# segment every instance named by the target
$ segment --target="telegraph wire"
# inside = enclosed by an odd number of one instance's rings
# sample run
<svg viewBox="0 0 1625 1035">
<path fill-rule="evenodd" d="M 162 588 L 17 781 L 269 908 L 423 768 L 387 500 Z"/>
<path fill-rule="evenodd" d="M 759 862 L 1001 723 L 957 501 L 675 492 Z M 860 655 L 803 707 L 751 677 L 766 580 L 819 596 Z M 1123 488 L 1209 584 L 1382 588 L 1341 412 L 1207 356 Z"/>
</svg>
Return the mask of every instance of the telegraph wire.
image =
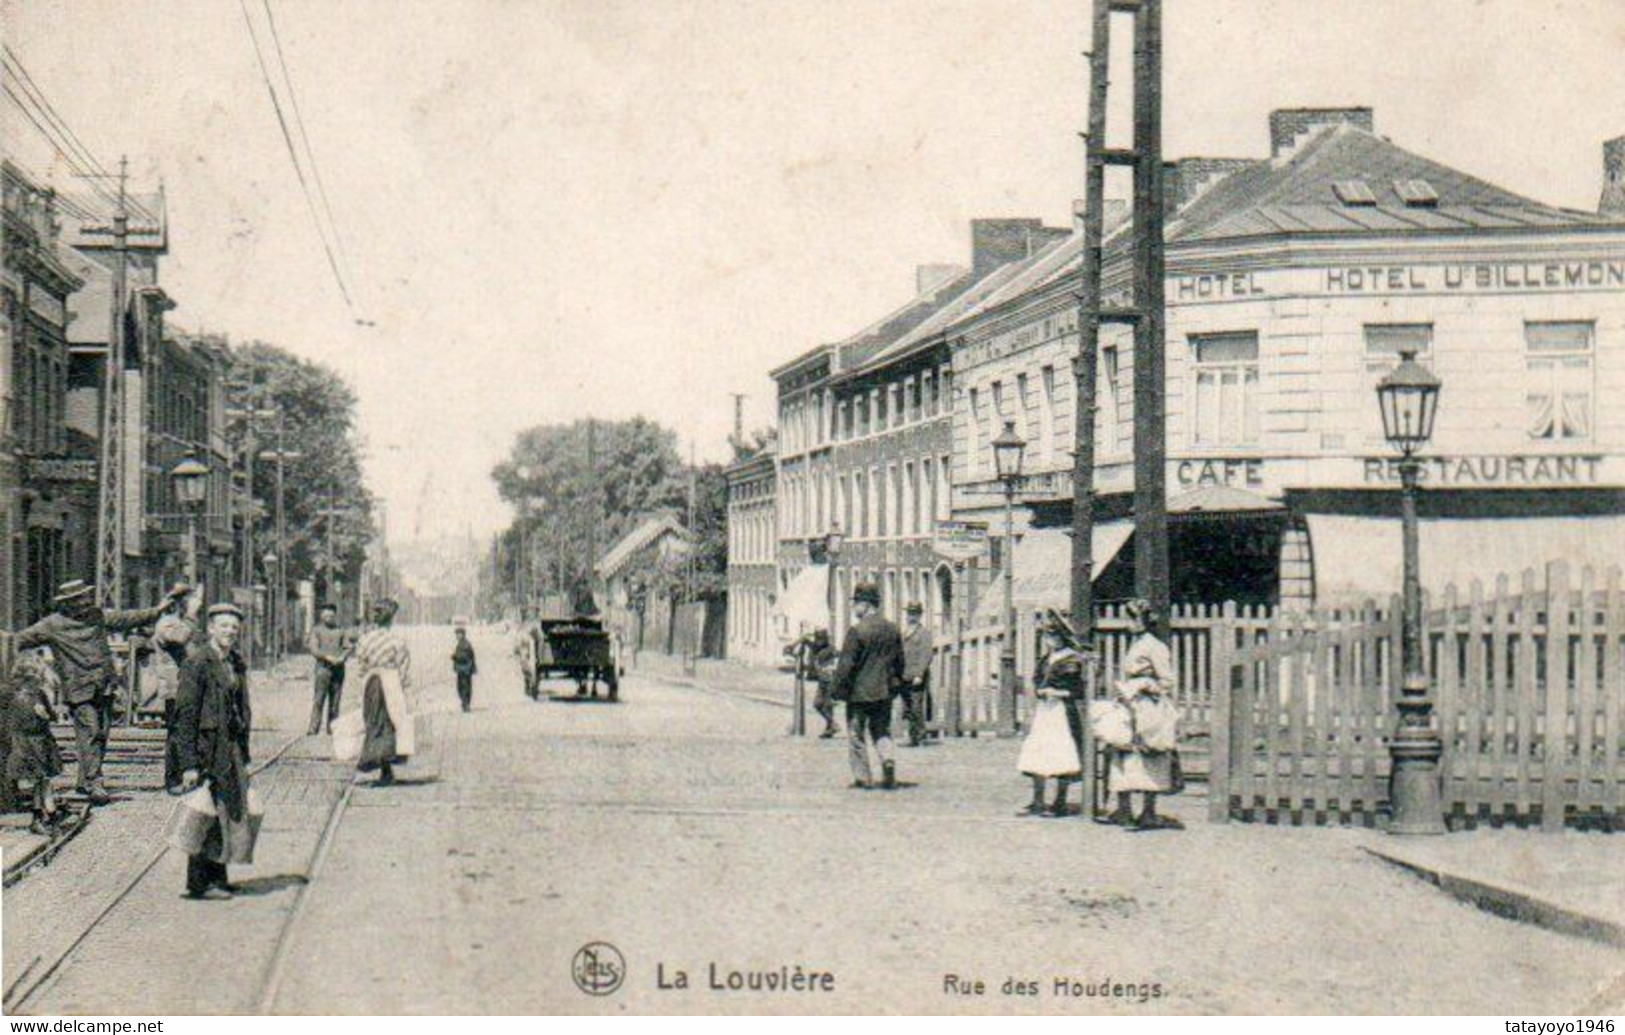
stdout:
<svg viewBox="0 0 1625 1035">
<path fill-rule="evenodd" d="M 325 184 L 308 135 L 275 20 L 270 0 L 261 0 L 294 117 L 294 122 L 299 134 L 337 251 L 346 269 L 354 272 L 337 222 L 333 214 Z"/>
<path fill-rule="evenodd" d="M 278 96 L 245 0 L 238 1 L 252 45 L 284 140 L 308 209 L 333 275 L 346 305 L 354 315 L 355 309 L 326 232 L 320 218 L 280 101 Z"/>
<path fill-rule="evenodd" d="M 58 142 L 40 122 L 38 116 L 18 98 L 8 85 L 0 84 L 0 88 L 13 102 L 22 113 L 35 127 L 52 147 L 68 161 L 70 165 L 77 170 L 79 166 L 76 158 L 62 151 Z M 57 199 L 64 209 L 79 218 L 88 221 L 95 218 L 94 214 L 77 201 L 71 199 L 66 195 L 58 194 Z"/>
<path fill-rule="evenodd" d="M 63 156 L 71 158 L 75 153 L 90 168 L 82 170 L 83 174 L 106 200 L 116 205 L 117 200 L 110 190 L 97 181 L 112 179 L 110 174 L 51 103 L 15 52 L 6 44 L 2 49 L 12 76 L 47 120 L 58 129 L 61 137 L 69 145 Z M 130 208 L 144 219 L 157 222 L 157 215 L 135 198 L 126 198 Z"/>
</svg>

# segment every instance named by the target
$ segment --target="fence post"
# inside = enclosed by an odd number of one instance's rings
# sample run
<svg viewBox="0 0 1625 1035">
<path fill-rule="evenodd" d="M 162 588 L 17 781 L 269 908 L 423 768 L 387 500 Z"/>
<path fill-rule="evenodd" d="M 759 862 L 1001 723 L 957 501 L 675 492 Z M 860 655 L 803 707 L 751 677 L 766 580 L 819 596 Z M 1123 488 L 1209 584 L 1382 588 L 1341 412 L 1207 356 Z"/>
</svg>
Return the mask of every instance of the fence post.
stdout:
<svg viewBox="0 0 1625 1035">
<path fill-rule="evenodd" d="M 1230 814 L 1231 760 L 1234 743 L 1234 726 L 1237 718 L 1232 714 L 1232 669 L 1236 630 L 1235 624 L 1236 604 L 1227 600 L 1210 634 L 1211 693 L 1209 798 L 1208 805 L 1209 821 L 1219 823 L 1229 822 Z"/>
<path fill-rule="evenodd" d="M 965 621 L 963 615 L 957 615 L 954 620 L 955 635 L 952 653 L 952 662 L 949 669 L 950 689 L 948 697 L 945 721 L 947 735 L 957 737 L 962 735 L 962 714 L 964 675 L 964 643 Z"/>
<path fill-rule="evenodd" d="M 1567 748 L 1567 714 L 1569 706 L 1569 615 L 1570 599 L 1569 576 L 1567 564 L 1560 561 L 1548 565 L 1546 573 L 1547 602 L 1544 733 L 1542 744 L 1542 832 L 1561 832 L 1564 826 L 1564 791 Z"/>
</svg>

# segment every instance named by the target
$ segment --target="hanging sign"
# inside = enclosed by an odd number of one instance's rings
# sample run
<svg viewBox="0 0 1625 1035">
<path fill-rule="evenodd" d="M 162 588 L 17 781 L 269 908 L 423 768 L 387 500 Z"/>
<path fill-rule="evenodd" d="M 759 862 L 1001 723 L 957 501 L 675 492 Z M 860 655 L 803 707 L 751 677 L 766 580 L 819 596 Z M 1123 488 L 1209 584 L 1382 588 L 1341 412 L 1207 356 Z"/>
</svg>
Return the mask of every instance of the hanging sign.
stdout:
<svg viewBox="0 0 1625 1035">
<path fill-rule="evenodd" d="M 987 556 L 989 552 L 988 527 L 985 522 L 951 521 L 937 521 L 932 548 L 938 556 L 955 561 L 969 561 Z"/>
</svg>

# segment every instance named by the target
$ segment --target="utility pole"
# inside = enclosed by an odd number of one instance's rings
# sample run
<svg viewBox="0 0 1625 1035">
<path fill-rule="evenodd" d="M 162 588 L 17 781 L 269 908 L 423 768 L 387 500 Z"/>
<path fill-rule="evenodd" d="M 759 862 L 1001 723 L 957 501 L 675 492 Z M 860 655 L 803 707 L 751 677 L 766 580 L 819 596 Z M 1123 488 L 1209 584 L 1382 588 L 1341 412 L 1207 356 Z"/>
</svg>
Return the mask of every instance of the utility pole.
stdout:
<svg viewBox="0 0 1625 1035">
<path fill-rule="evenodd" d="M 601 490 L 602 479 L 597 466 L 596 443 L 596 419 L 589 416 L 587 434 L 588 469 L 591 480 L 590 490 L 591 500 L 588 517 L 587 570 L 586 575 L 588 590 L 592 589 L 592 581 L 596 573 L 597 549 L 597 526 L 601 518 Z"/>
<path fill-rule="evenodd" d="M 1161 0 L 1094 0 L 1084 237 L 1080 279 L 1080 352 L 1074 363 L 1077 403 L 1074 470 L 1074 533 L 1071 601 L 1075 625 L 1084 636 L 1092 633 L 1092 528 L 1095 402 L 1100 327 L 1105 323 L 1133 326 L 1135 591 L 1152 605 L 1159 617 L 1154 633 L 1166 639 L 1170 597 L 1167 530 L 1166 467 L 1163 167 L 1161 147 Z M 1104 170 L 1109 164 L 1133 169 L 1133 267 L 1131 300 L 1126 307 L 1108 309 L 1103 301 Z M 1105 137 L 1111 25 L 1113 13 L 1132 15 L 1134 44 L 1133 143 L 1129 148 L 1112 147 Z"/>
<path fill-rule="evenodd" d="M 274 460 L 276 464 L 274 497 L 273 526 L 277 563 L 271 575 L 270 645 L 273 656 L 278 659 L 285 653 L 287 626 L 287 588 L 286 575 L 288 560 L 285 509 L 286 490 L 285 483 L 286 460 L 298 459 L 303 454 L 286 449 L 285 434 L 285 417 L 281 410 L 255 411 L 251 405 L 248 414 L 274 412 L 276 449 L 258 454 L 261 459 Z"/>
<path fill-rule="evenodd" d="M 91 232 L 110 233 L 114 240 L 110 321 L 101 422 L 97 555 L 97 597 L 104 608 L 116 608 L 122 604 L 124 541 L 123 473 L 124 422 L 124 383 L 127 346 L 125 339 L 126 324 L 129 215 L 127 204 L 127 157 L 121 156 L 118 177 L 117 203 L 110 228 L 93 227 Z"/>
<path fill-rule="evenodd" d="M 743 403 L 746 397 L 745 393 L 730 393 L 733 401 L 733 444 L 736 452 L 742 452 L 745 446 L 743 418 Z"/>
</svg>

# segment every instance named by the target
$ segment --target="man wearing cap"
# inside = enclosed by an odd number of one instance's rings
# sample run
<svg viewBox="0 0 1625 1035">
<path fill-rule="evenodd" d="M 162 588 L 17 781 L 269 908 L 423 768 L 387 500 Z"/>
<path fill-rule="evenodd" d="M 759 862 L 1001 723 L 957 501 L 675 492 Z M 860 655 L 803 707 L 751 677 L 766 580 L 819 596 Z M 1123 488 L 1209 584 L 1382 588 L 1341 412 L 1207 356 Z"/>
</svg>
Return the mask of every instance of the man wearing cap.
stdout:
<svg viewBox="0 0 1625 1035">
<path fill-rule="evenodd" d="M 338 717 L 345 674 L 345 663 L 354 644 L 351 632 L 338 626 L 336 605 L 329 602 L 320 607 L 318 621 L 308 634 L 306 647 L 313 659 L 314 694 L 307 734 L 314 735 L 323 730 L 330 733 L 332 722 Z"/>
<path fill-rule="evenodd" d="M 193 899 L 230 895 L 233 890 L 227 879 L 227 862 L 251 863 L 255 830 L 249 819 L 249 746 L 251 715 L 246 664 L 236 647 L 244 614 L 234 604 L 222 603 L 208 608 L 207 643 L 189 655 L 182 667 L 172 736 L 183 775 L 180 789 L 190 791 L 206 783 L 219 816 L 198 854 L 189 856 L 185 891 Z"/>
<path fill-rule="evenodd" d="M 174 602 L 186 596 L 190 588 L 177 584 L 154 608 L 127 610 L 104 610 L 96 604 L 94 587 L 81 579 L 63 583 L 54 600 L 56 611 L 18 633 L 13 644 L 18 652 L 47 645 L 52 651 L 62 685 L 61 698 L 69 709 L 75 730 L 78 760 L 77 787 L 97 806 L 111 801 L 102 780 L 102 766 L 111 718 L 112 688 L 115 672 L 108 632 L 135 630 L 155 623 Z"/>
<path fill-rule="evenodd" d="M 897 626 L 879 615 L 880 595 L 876 585 L 861 582 L 853 591 L 854 613 L 859 621 L 847 632 L 834 680 L 834 696 L 845 701 L 849 738 L 849 756 L 854 788 L 866 788 L 872 785 L 867 742 L 871 742 L 882 767 L 882 786 L 890 790 L 896 783 L 890 731 L 893 691 L 903 676 L 903 648 Z"/>
<path fill-rule="evenodd" d="M 933 643 L 931 633 L 922 623 L 923 606 L 917 601 L 908 604 L 905 610 L 906 627 L 902 635 L 903 671 L 900 691 L 904 704 L 904 714 L 908 724 L 909 746 L 918 747 L 924 742 L 929 696 L 929 682 Z"/>
<path fill-rule="evenodd" d="M 456 687 L 462 711 L 470 712 L 473 690 L 473 678 L 477 671 L 477 661 L 474 649 L 468 638 L 465 624 L 456 624 L 455 629 L 455 644 L 451 659 L 456 680 Z"/>
</svg>

